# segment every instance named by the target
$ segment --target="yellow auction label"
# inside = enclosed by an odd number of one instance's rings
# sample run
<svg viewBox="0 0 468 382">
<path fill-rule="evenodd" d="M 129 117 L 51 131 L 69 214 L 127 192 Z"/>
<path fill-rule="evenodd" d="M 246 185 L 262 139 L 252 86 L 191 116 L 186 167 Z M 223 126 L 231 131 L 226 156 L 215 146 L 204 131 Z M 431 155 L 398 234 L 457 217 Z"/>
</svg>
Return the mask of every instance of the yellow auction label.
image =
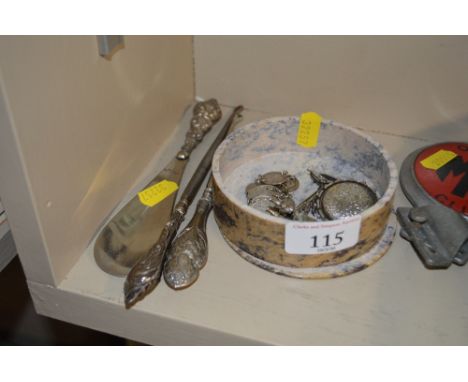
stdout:
<svg viewBox="0 0 468 382">
<path fill-rule="evenodd" d="M 152 207 L 159 203 L 170 195 L 178 189 L 178 184 L 172 181 L 164 180 L 145 189 L 138 193 L 138 196 L 141 203 L 147 206 Z"/>
<path fill-rule="evenodd" d="M 428 169 L 437 170 L 453 159 L 457 156 L 457 154 L 451 151 L 445 150 L 440 150 L 426 158 L 420 162 L 422 166 Z"/>
<path fill-rule="evenodd" d="M 298 145 L 308 148 L 314 147 L 317 145 L 318 139 L 321 123 L 321 116 L 316 113 L 312 112 L 302 113 L 301 117 L 296 141 Z"/>
</svg>

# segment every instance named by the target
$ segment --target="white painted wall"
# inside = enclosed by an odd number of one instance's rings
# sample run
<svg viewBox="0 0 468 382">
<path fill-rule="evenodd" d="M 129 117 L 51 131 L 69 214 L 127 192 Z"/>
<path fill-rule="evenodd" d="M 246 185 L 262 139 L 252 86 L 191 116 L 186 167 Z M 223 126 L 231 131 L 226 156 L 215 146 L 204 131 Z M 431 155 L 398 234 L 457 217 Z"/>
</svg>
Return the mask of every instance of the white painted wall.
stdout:
<svg viewBox="0 0 468 382">
<path fill-rule="evenodd" d="M 284 37 L 262 36 L 198 36 L 194 38 L 195 48 L 196 89 L 198 97 L 215 96 L 228 105 L 242 103 L 252 109 L 280 115 L 300 114 L 305 111 L 315 111 L 328 118 L 370 130 L 385 131 L 397 134 L 447 140 L 452 135 L 465 129 L 468 140 L 468 37 L 407 36 L 395 37 L 309 36 L 305 37 L 295 36 Z"/>
<path fill-rule="evenodd" d="M 33 37 L 0 37 L 0 162 L 0 193 L 9 213 L 9 220 L 28 279 L 52 285 L 62 279 L 86 247 L 101 222 L 124 196 L 164 142 L 173 132 L 182 113 L 194 98 L 193 80 L 192 37 L 125 36 L 125 48 L 116 53 L 110 62 L 98 55 L 96 36 L 52 37 Z"/>
</svg>

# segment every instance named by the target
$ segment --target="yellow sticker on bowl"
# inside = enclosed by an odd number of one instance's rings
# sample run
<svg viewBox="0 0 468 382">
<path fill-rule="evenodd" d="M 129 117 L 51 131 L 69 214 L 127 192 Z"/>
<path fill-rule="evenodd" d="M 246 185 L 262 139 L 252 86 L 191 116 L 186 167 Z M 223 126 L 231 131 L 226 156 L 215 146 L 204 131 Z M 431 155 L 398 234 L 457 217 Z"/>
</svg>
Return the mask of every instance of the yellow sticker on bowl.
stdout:
<svg viewBox="0 0 468 382">
<path fill-rule="evenodd" d="M 453 159 L 457 156 L 457 154 L 451 151 L 447 150 L 440 150 L 426 158 L 420 162 L 424 167 L 428 169 L 437 170 Z"/>
<path fill-rule="evenodd" d="M 159 203 L 170 195 L 178 189 L 178 184 L 172 181 L 164 180 L 145 189 L 138 193 L 138 196 L 141 203 L 147 206 L 152 207 Z"/>
<path fill-rule="evenodd" d="M 298 145 L 308 148 L 315 147 L 317 144 L 320 130 L 321 122 L 321 116 L 314 112 L 302 113 L 301 117 L 296 141 Z"/>
</svg>

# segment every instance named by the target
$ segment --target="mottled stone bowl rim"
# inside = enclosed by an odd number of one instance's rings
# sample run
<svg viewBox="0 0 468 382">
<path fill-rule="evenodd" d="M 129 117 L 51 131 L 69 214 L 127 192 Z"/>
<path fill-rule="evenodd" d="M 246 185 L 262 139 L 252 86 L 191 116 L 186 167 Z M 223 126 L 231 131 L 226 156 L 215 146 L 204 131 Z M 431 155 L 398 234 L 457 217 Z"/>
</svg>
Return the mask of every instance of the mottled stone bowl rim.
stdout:
<svg viewBox="0 0 468 382">
<path fill-rule="evenodd" d="M 261 212 L 247 205 L 236 197 L 226 188 L 220 173 L 220 160 L 226 149 L 230 145 L 235 143 L 235 139 L 239 134 L 248 132 L 250 130 L 257 130 L 263 128 L 266 124 L 283 121 L 294 120 L 294 122 L 299 123 L 300 117 L 296 116 L 284 116 L 282 117 L 276 117 L 255 121 L 238 128 L 227 137 L 218 147 L 214 155 L 212 163 L 212 174 L 218 186 L 230 202 L 249 212 L 251 214 L 259 218 L 270 222 L 284 225 L 292 221 L 285 218 L 271 216 Z M 389 172 L 389 179 L 388 186 L 381 198 L 373 206 L 366 210 L 360 215 L 362 219 L 372 215 L 385 206 L 394 196 L 398 183 L 398 171 L 394 162 L 383 146 L 368 135 L 363 133 L 355 128 L 329 120 L 322 119 L 322 124 L 347 130 L 359 136 L 374 146 L 378 152 L 382 155 L 386 162 Z"/>
</svg>

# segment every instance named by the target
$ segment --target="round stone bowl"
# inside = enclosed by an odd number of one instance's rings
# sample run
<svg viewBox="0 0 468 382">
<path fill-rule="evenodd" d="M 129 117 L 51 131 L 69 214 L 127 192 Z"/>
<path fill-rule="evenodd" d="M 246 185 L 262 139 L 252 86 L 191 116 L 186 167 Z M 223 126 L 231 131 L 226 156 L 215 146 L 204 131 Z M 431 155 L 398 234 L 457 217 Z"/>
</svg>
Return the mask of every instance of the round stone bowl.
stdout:
<svg viewBox="0 0 468 382">
<path fill-rule="evenodd" d="M 237 129 L 219 146 L 214 156 L 212 167 L 214 183 L 214 212 L 216 221 L 224 238 L 233 249 L 244 258 L 258 266 L 276 273 L 299 278 L 330 278 L 352 273 L 365 268 L 376 261 L 388 250 L 395 233 L 395 220 L 390 218 L 398 176 L 395 164 L 381 145 L 357 130 L 331 121 L 322 121 L 317 146 L 312 148 L 304 148 L 296 143 L 299 117 L 281 117 L 258 121 Z M 285 225 L 292 220 L 266 214 L 247 205 L 245 187 L 259 175 L 271 171 L 287 171 L 299 178 L 300 186 L 293 194 L 296 205 L 317 189 L 306 170 L 310 168 L 317 172 L 331 175 L 339 179 L 360 181 L 364 183 L 376 192 L 379 201 L 361 214 L 361 223 L 358 242 L 352 247 L 338 251 L 311 255 L 288 253 L 285 249 Z"/>
</svg>

